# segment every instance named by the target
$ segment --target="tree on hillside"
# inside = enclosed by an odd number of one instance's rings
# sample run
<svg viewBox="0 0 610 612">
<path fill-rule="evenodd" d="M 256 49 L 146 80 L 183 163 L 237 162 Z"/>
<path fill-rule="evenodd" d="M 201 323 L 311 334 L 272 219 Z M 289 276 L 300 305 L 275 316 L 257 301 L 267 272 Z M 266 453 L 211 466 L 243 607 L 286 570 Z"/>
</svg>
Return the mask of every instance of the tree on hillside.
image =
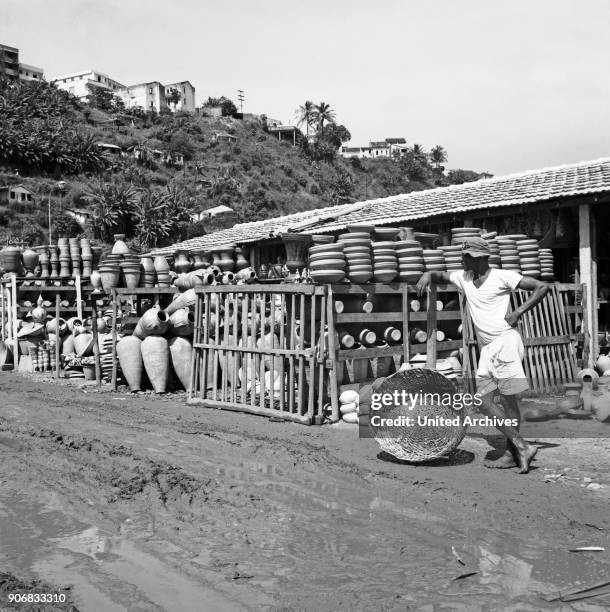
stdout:
<svg viewBox="0 0 610 612">
<path fill-rule="evenodd" d="M 438 170 L 440 165 L 448 160 L 447 153 L 443 147 L 438 145 L 431 149 L 430 154 L 430 160 L 435 164 L 435 168 Z"/>
<path fill-rule="evenodd" d="M 411 151 L 416 158 L 421 159 L 425 159 L 427 158 L 427 154 L 423 146 L 419 144 L 414 144 L 411 149 Z"/>
<path fill-rule="evenodd" d="M 90 205 L 90 224 L 95 236 L 105 241 L 110 242 L 114 233 L 120 232 L 129 234 L 131 230 L 131 218 L 132 212 L 139 199 L 138 192 L 133 186 L 114 182 L 109 184 L 101 180 L 90 186 L 81 198 Z"/>
<path fill-rule="evenodd" d="M 87 103 L 91 106 L 107 112 L 122 112 L 126 109 L 123 100 L 117 96 L 111 91 L 107 89 L 93 85 L 86 85 L 89 92 L 87 96 Z"/>
<path fill-rule="evenodd" d="M 210 107 L 221 107 L 223 116 L 231 116 L 237 113 L 237 108 L 233 101 L 229 99 L 224 96 L 217 98 L 213 97 L 209 97 L 202 105 L 203 108 Z"/>
<path fill-rule="evenodd" d="M 324 102 L 320 102 L 319 104 L 315 106 L 315 119 L 317 123 L 319 128 L 323 128 L 325 122 L 331 123 L 335 123 L 335 112 L 330 106 L 330 105 Z"/>
<path fill-rule="evenodd" d="M 173 104 L 175 110 L 182 97 L 178 89 L 173 86 L 166 95 L 166 99 L 168 104 Z"/>
<path fill-rule="evenodd" d="M 297 120 L 297 125 L 300 127 L 304 122 L 306 126 L 306 133 L 308 138 L 310 126 L 315 122 L 317 116 L 316 107 L 313 102 L 308 100 L 302 105 L 298 108 L 296 112 Z"/>
</svg>

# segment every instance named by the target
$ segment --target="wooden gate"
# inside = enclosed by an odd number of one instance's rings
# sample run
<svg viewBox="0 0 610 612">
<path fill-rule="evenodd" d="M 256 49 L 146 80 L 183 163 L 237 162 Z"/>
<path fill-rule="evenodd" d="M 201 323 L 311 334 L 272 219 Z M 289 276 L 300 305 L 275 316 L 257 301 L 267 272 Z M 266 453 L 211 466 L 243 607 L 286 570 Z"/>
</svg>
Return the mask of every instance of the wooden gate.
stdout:
<svg viewBox="0 0 610 612">
<path fill-rule="evenodd" d="M 237 286 L 206 286 L 197 288 L 198 300 L 196 304 L 191 383 L 188 393 L 188 403 L 200 403 L 209 407 L 242 411 L 310 424 L 322 422 L 326 403 L 330 392 L 337 393 L 325 382 L 328 372 L 325 361 L 327 336 L 324 330 L 327 324 L 327 290 L 326 286 L 257 284 Z"/>
</svg>

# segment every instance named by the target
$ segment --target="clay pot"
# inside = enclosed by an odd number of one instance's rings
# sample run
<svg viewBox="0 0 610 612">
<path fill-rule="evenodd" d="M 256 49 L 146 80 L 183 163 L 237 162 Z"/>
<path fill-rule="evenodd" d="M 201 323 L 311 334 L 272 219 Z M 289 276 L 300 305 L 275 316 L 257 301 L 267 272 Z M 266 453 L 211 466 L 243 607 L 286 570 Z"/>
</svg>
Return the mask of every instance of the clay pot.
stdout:
<svg viewBox="0 0 610 612">
<path fill-rule="evenodd" d="M 169 348 L 172 364 L 175 372 L 185 390 L 189 390 L 191 375 L 191 367 L 192 345 L 190 341 L 183 337 L 176 336 L 169 340 Z"/>
<path fill-rule="evenodd" d="M 100 334 L 106 332 L 108 328 L 108 325 L 106 319 L 99 317 L 101 318 L 97 318 L 97 329 Z"/>
<path fill-rule="evenodd" d="M 102 287 L 104 292 L 108 293 L 114 288 L 118 287 L 120 276 L 120 268 L 116 267 L 106 266 L 101 266 L 99 269 L 100 278 Z M 92 284 L 93 282 L 93 276 L 92 278 Z"/>
<path fill-rule="evenodd" d="M 286 251 L 286 265 L 290 271 L 293 273 L 305 267 L 305 262 L 309 248 L 312 242 L 311 235 L 295 233 L 285 233 L 281 235 Z"/>
<path fill-rule="evenodd" d="M 204 259 L 203 255 L 203 251 L 195 251 L 192 253 L 193 263 L 192 269 L 195 271 L 198 270 L 203 269 L 209 266 L 209 262 Z"/>
<path fill-rule="evenodd" d="M 37 250 L 39 256 L 40 276 L 42 278 L 48 278 L 49 274 L 49 252 L 47 246 L 39 246 L 34 248 Z"/>
<path fill-rule="evenodd" d="M 116 346 L 116 350 L 122 372 L 132 391 L 140 391 L 142 387 L 143 364 L 143 360 L 141 348 L 142 340 L 134 336 L 126 336 L 119 341 Z"/>
<path fill-rule="evenodd" d="M 115 241 L 111 253 L 114 255 L 127 255 L 130 253 L 129 248 L 124 241 L 126 235 L 122 234 L 117 234 L 113 236 Z"/>
<path fill-rule="evenodd" d="M 216 265 L 222 272 L 233 271 L 235 267 L 235 263 L 233 256 L 234 249 L 233 245 L 225 245 L 217 248 L 212 251 L 214 258 L 213 265 Z"/>
<path fill-rule="evenodd" d="M 235 275 L 235 280 L 248 283 L 255 282 L 257 277 L 254 268 L 250 267 L 246 267 L 238 271 Z"/>
<path fill-rule="evenodd" d="M 250 266 L 250 264 L 245 257 L 242 249 L 236 246 L 235 251 L 236 260 L 235 265 L 235 270 L 238 272 Z"/>
<path fill-rule="evenodd" d="M 6 246 L 0 252 L 2 259 L 1 264 L 6 273 L 11 273 L 20 274 L 23 272 L 21 258 L 22 252 L 20 247 Z"/>
<path fill-rule="evenodd" d="M 134 330 L 133 335 L 143 340 L 149 336 L 159 336 L 165 334 L 169 326 L 169 319 L 168 314 L 157 307 L 155 307 L 146 311 L 139 320 Z"/>
<path fill-rule="evenodd" d="M 127 289 L 133 290 L 139 287 L 140 280 L 141 276 L 141 272 L 140 265 L 138 264 L 136 265 L 122 266 L 122 272 L 124 280 L 124 284 Z"/>
<path fill-rule="evenodd" d="M 596 362 L 596 368 L 599 373 L 603 375 L 604 372 L 610 369 L 610 355 L 600 355 Z"/>
<path fill-rule="evenodd" d="M 178 310 L 186 307 L 190 308 L 194 308 L 197 300 L 197 295 L 194 289 L 190 289 L 179 295 L 165 310 L 165 313 L 169 316 Z"/>
<path fill-rule="evenodd" d="M 179 273 L 185 273 L 191 270 L 192 265 L 190 260 L 188 256 L 188 250 L 177 250 L 174 256 L 174 270 Z"/>
<path fill-rule="evenodd" d="M 153 287 L 155 282 L 156 274 L 155 268 L 152 257 L 146 256 L 140 256 L 140 263 L 142 271 L 141 282 L 142 286 L 147 287 Z"/>
<path fill-rule="evenodd" d="M 99 271 L 94 269 L 91 273 L 90 280 L 91 284 L 93 287 L 95 291 L 100 291 L 102 288 L 102 284 L 101 275 Z"/>
<path fill-rule="evenodd" d="M 610 394 L 607 392 L 603 392 L 596 395 L 592 400 L 591 404 L 591 408 L 594 414 L 596 419 L 601 422 L 607 421 L 610 417 Z"/>
<path fill-rule="evenodd" d="M 67 323 L 64 319 L 60 318 L 59 321 L 59 326 L 57 319 L 53 318 L 46 323 L 46 330 L 48 334 L 52 334 L 59 335 L 65 334 L 68 330 Z"/>
<path fill-rule="evenodd" d="M 173 284 L 181 291 L 185 291 L 188 289 L 192 288 L 192 286 L 190 274 L 182 273 L 175 279 Z"/>
<path fill-rule="evenodd" d="M 62 355 L 68 355 L 75 352 L 74 339 L 74 335 L 70 334 L 65 337 L 62 345 L 61 352 Z"/>
<path fill-rule="evenodd" d="M 93 268 L 97 268 L 100 262 L 102 252 L 103 248 L 100 246 L 91 246 L 91 250 L 93 258 L 92 262 L 92 266 Z"/>
<path fill-rule="evenodd" d="M 59 272 L 59 277 L 65 279 L 70 278 L 71 274 L 70 269 L 71 259 L 69 255 L 60 255 L 59 258 L 60 269 Z"/>
<path fill-rule="evenodd" d="M 188 308 L 181 308 L 173 313 L 169 318 L 170 324 L 170 333 L 175 336 L 192 336 L 194 328 L 194 324 L 195 320 L 193 315 Z"/>
<path fill-rule="evenodd" d="M 36 306 L 31 312 L 32 318 L 35 323 L 43 323 L 46 319 L 47 315 L 47 311 L 41 306 Z"/>
<path fill-rule="evenodd" d="M 159 255 L 154 258 L 154 268 L 157 273 L 162 272 L 167 273 L 171 270 L 167 260 L 165 256 Z"/>
<path fill-rule="evenodd" d="M 27 248 L 22 254 L 22 259 L 23 265 L 27 273 L 32 273 L 38 264 L 39 260 L 39 254 L 31 248 Z"/>
<path fill-rule="evenodd" d="M 164 338 L 160 336 L 148 336 L 141 342 L 141 351 L 144 367 L 156 393 L 162 393 L 166 392 L 169 375 L 169 354 L 168 341 Z"/>
<path fill-rule="evenodd" d="M 55 279 L 59 278 L 59 265 L 58 246 L 49 245 L 49 259 L 51 267 L 51 271 L 50 276 L 51 279 Z"/>
<path fill-rule="evenodd" d="M 227 271 L 222 274 L 221 280 L 222 284 L 229 285 L 227 284 L 232 284 L 235 280 L 235 276 L 233 272 Z"/>
<path fill-rule="evenodd" d="M 81 357 L 93 355 L 93 335 L 89 333 L 82 333 L 75 337 L 74 338 L 74 350 L 77 356 Z"/>
</svg>

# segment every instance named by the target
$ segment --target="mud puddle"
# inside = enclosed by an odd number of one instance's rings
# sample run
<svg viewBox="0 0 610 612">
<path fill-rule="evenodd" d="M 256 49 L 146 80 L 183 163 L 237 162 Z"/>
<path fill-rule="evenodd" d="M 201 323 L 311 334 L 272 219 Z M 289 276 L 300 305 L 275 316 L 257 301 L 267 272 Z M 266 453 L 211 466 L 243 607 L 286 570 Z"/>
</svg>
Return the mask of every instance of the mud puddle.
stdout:
<svg viewBox="0 0 610 612">
<path fill-rule="evenodd" d="M 71 587 L 72 598 L 79 610 L 148 610 L 199 610 L 203 600 L 214 610 L 229 611 L 242 609 L 238 604 L 224 598 L 213 590 L 193 581 L 145 551 L 125 536 L 110 533 L 82 522 L 61 510 L 61 505 L 49 495 L 28 496 L 21 492 L 3 491 L 0 495 L 0 567 L 20 577 L 40 579 L 57 586 L 57 593 L 62 588 Z"/>
</svg>

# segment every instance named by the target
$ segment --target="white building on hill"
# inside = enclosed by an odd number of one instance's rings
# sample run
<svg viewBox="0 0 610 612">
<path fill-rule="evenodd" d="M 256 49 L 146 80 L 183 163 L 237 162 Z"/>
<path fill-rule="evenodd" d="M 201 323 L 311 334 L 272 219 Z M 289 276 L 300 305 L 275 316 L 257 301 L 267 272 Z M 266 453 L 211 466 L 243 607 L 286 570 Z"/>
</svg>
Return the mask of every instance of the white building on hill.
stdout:
<svg viewBox="0 0 610 612">
<path fill-rule="evenodd" d="M 76 96 L 81 100 L 85 100 L 89 94 L 89 87 L 97 87 L 109 90 L 114 93 L 118 93 L 119 90 L 125 86 L 107 75 L 103 73 L 93 70 L 88 70 L 77 72 L 55 77 L 52 81 L 57 87 L 66 91 Z"/>
</svg>

